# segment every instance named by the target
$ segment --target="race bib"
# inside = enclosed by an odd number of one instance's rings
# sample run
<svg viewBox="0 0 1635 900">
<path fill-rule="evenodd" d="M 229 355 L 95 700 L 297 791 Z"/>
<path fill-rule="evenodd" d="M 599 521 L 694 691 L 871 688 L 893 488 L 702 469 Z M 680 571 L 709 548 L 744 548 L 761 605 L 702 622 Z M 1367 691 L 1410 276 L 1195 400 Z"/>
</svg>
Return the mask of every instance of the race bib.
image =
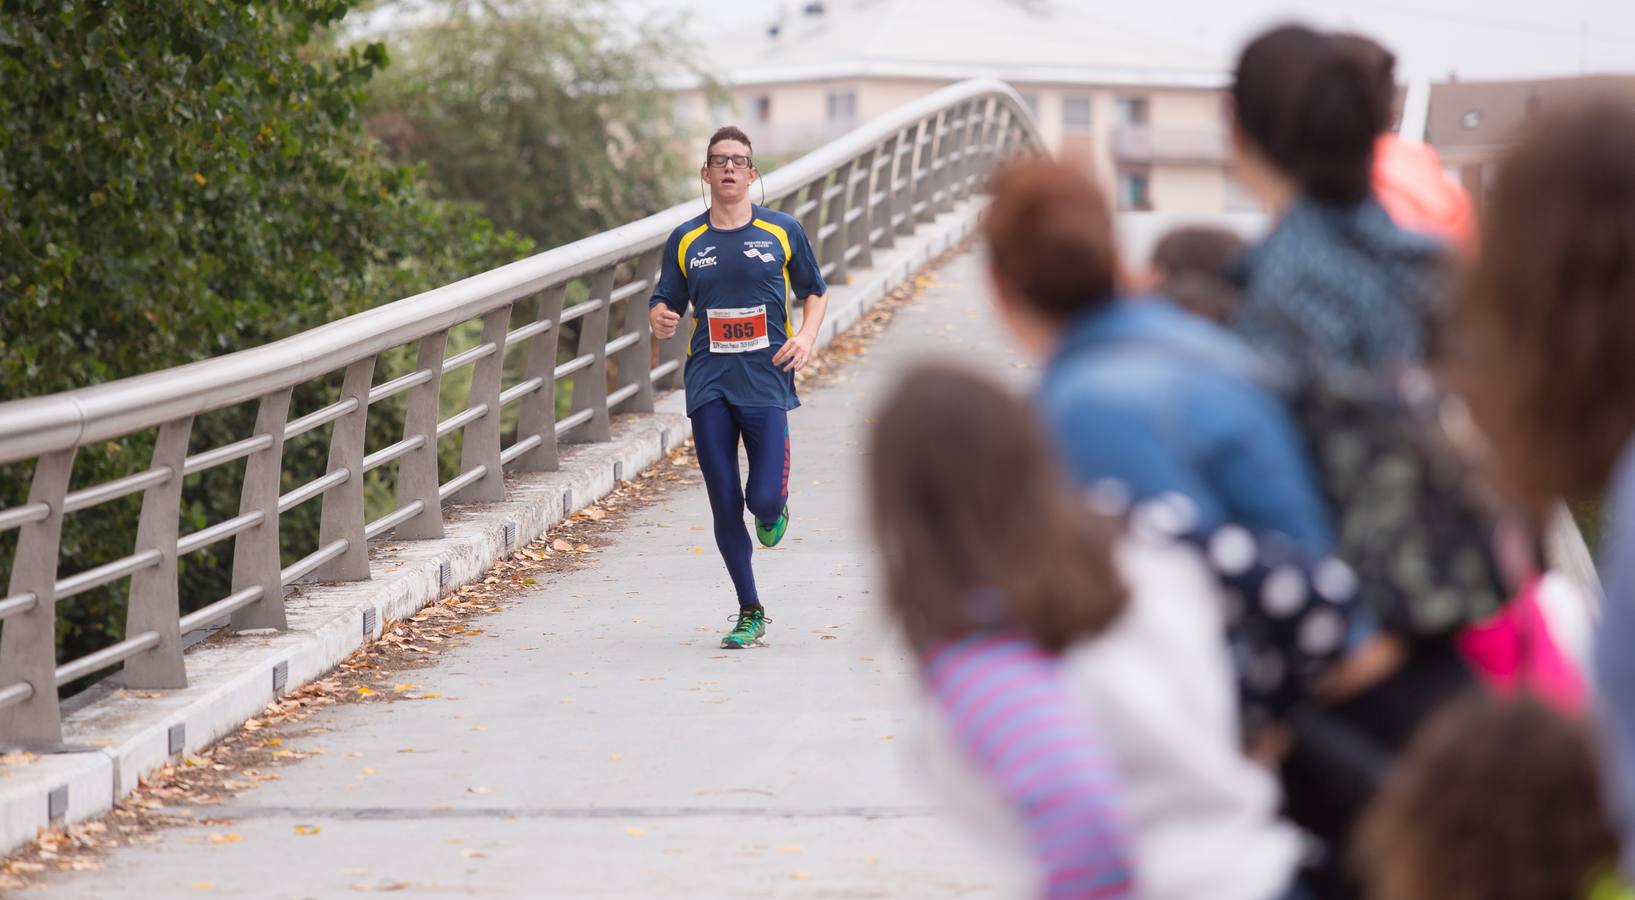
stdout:
<svg viewBox="0 0 1635 900">
<path fill-rule="evenodd" d="M 711 353 L 742 353 L 770 347 L 766 308 L 764 304 L 756 307 L 731 309 L 707 309 Z"/>
</svg>

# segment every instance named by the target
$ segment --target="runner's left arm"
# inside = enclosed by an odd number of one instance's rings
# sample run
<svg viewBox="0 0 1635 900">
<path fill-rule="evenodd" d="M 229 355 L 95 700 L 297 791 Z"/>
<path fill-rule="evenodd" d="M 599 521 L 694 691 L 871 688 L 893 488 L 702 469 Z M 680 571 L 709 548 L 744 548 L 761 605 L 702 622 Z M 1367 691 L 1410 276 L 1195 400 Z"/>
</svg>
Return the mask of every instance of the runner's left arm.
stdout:
<svg viewBox="0 0 1635 900">
<path fill-rule="evenodd" d="M 787 371 L 798 371 L 808 362 L 813 352 L 827 309 L 827 287 L 813 250 L 803 230 L 798 225 L 790 234 L 790 258 L 787 263 L 790 284 L 796 297 L 804 297 L 804 317 L 800 331 L 786 342 L 774 356 L 773 363 Z"/>
</svg>

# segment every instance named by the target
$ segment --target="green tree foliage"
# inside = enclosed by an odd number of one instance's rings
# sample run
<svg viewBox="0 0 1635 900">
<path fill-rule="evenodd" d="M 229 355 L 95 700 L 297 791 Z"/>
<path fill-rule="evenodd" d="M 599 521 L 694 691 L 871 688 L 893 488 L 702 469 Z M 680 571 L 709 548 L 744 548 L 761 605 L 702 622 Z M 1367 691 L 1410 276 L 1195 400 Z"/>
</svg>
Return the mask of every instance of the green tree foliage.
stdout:
<svg viewBox="0 0 1635 900">
<path fill-rule="evenodd" d="M 687 133 L 660 78 L 686 72 L 689 65 L 673 29 L 623 22 L 606 0 L 491 0 L 482 4 L 452 0 L 432 20 L 402 34 L 393 44 L 394 65 L 371 92 L 370 129 L 399 161 L 422 163 L 434 189 L 444 198 L 475 203 L 493 221 L 552 247 L 660 210 L 683 198 L 674 192 L 690 165 L 680 156 Z"/>
<path fill-rule="evenodd" d="M 382 44 L 329 51 L 313 41 L 314 34 L 340 20 L 349 4 L 311 0 L 245 3 L 222 0 L 152 0 L 142 3 L 0 0 L 0 400 L 43 394 L 151 371 L 255 345 L 518 258 L 532 243 L 496 228 L 472 209 L 430 198 L 417 187 L 413 170 L 382 158 L 363 127 L 364 88 L 388 60 Z M 64 536 L 65 573 L 131 553 L 135 500 L 73 515 Z M 124 582 L 65 602 L 59 609 L 59 633 L 65 658 L 122 635 Z M 236 509 L 241 463 L 187 482 L 184 534 Z M 75 485 L 93 484 L 148 466 L 152 434 L 82 450 L 75 467 Z M 196 607 L 223 595 L 230 541 L 186 560 L 184 606 Z M 246 437 L 255 410 L 242 407 L 203 418 L 194 426 L 195 451 Z M 289 449 L 287 473 L 302 480 L 323 468 L 322 429 Z M 286 547 L 305 554 L 315 541 L 316 502 L 285 522 Z M 0 466 L 0 507 L 15 505 L 26 496 L 28 465 Z M 332 401 L 334 385 L 314 385 L 297 393 L 298 413 Z M 0 594 L 11 555 L 13 532 L 0 543 Z"/>
</svg>

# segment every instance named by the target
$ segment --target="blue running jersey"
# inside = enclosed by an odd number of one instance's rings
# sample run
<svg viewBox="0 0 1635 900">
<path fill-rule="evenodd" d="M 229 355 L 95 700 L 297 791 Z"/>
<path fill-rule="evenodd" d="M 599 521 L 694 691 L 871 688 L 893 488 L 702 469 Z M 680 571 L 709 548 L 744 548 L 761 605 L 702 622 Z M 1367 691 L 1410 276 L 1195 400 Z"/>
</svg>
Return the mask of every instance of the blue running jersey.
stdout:
<svg viewBox="0 0 1635 900">
<path fill-rule="evenodd" d="M 685 375 L 687 414 L 717 398 L 735 406 L 771 406 L 789 410 L 799 406 L 792 374 L 773 365 L 772 358 L 791 335 L 789 293 L 799 298 L 826 294 L 827 288 L 811 246 L 799 222 L 790 215 L 754 205 L 750 224 L 727 231 L 711 227 L 708 210 L 674 229 L 662 254 L 660 276 L 648 306 L 664 303 L 680 315 L 693 310 Z"/>
</svg>

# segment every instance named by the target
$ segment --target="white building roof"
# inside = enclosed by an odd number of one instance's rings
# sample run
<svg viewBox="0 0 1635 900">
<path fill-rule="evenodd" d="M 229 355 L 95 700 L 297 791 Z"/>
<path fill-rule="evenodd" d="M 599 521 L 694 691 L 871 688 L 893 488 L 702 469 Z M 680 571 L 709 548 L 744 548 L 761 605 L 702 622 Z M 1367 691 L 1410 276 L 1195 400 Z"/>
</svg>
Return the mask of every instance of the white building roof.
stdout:
<svg viewBox="0 0 1635 900">
<path fill-rule="evenodd" d="M 696 63 L 726 84 L 742 85 L 866 76 L 947 79 L 993 77 L 1024 83 L 1113 84 L 1217 88 L 1230 80 L 1225 63 L 1212 55 L 1096 16 L 1086 11 L 1087 0 L 824 0 L 822 13 L 808 13 L 809 0 L 789 0 L 780 12 L 747 15 L 752 21 L 740 27 L 704 32 Z"/>
</svg>

